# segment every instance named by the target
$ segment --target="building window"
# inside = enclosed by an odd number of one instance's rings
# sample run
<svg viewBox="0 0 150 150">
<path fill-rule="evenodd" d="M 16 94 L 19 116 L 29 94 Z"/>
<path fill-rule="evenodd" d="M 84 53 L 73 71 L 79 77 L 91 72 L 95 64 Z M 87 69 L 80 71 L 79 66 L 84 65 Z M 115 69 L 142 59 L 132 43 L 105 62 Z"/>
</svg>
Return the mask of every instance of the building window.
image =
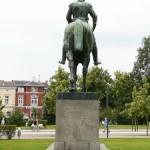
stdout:
<svg viewBox="0 0 150 150">
<path fill-rule="evenodd" d="M 31 88 L 31 92 L 37 92 L 39 90 L 37 88 L 33 87 Z"/>
<path fill-rule="evenodd" d="M 5 96 L 4 100 L 5 98 L 5 104 L 8 104 L 9 102 L 9 96 Z"/>
<path fill-rule="evenodd" d="M 18 92 L 24 92 L 24 87 L 18 87 Z"/>
<path fill-rule="evenodd" d="M 18 104 L 19 106 L 23 106 L 24 98 L 23 96 L 19 96 L 18 99 Z"/>
<path fill-rule="evenodd" d="M 36 96 L 32 96 L 31 99 L 31 106 L 38 106 L 38 97 Z"/>
<path fill-rule="evenodd" d="M 11 111 L 8 111 L 6 115 L 7 118 L 11 117 L 12 114 Z"/>
</svg>

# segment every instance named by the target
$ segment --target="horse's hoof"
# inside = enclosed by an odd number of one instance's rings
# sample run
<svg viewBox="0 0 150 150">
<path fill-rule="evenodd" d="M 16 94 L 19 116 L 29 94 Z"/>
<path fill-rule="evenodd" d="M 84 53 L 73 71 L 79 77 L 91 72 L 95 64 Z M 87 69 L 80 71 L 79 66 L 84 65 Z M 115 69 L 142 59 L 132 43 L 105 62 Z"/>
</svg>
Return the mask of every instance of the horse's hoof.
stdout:
<svg viewBox="0 0 150 150">
<path fill-rule="evenodd" d="M 75 92 L 78 91 L 74 88 L 69 88 L 69 92 Z"/>
<path fill-rule="evenodd" d="M 65 64 L 65 60 L 61 59 L 60 61 L 59 59 L 59 63 L 64 65 Z"/>
<path fill-rule="evenodd" d="M 101 61 L 97 59 L 94 63 L 95 66 L 99 65 L 100 63 L 101 65 Z"/>
</svg>

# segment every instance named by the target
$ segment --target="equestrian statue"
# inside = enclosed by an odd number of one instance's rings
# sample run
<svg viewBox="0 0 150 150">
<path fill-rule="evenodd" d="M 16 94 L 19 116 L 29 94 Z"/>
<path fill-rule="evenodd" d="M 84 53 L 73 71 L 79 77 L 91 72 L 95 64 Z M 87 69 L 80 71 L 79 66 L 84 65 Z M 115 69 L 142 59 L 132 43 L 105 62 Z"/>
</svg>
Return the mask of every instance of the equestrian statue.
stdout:
<svg viewBox="0 0 150 150">
<path fill-rule="evenodd" d="M 58 62 L 65 65 L 65 60 L 67 59 L 69 63 L 70 73 L 70 84 L 69 91 L 71 92 L 75 92 L 77 91 L 76 87 L 77 77 L 77 67 L 79 63 L 81 63 L 83 67 L 83 79 L 82 92 L 86 92 L 86 78 L 89 64 L 90 60 L 90 57 L 91 51 L 93 55 L 94 65 L 98 65 L 101 63 L 98 59 L 98 52 L 95 39 L 93 32 L 94 31 L 97 24 L 97 16 L 91 4 L 90 4 L 84 0 L 77 0 L 77 1 L 70 4 L 69 7 L 66 18 L 68 22 L 68 24 L 65 29 L 64 35 L 63 46 L 62 55 L 62 59 Z M 93 26 L 91 26 L 88 22 L 89 18 L 88 17 L 89 14 L 92 18 L 93 22 Z"/>
</svg>

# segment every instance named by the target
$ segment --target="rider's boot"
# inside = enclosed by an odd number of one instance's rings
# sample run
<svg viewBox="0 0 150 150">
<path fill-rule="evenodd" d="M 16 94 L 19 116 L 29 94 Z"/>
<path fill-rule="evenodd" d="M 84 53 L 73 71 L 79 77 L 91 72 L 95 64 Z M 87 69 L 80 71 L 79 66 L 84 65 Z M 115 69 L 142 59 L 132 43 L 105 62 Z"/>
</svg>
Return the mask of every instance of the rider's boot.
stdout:
<svg viewBox="0 0 150 150">
<path fill-rule="evenodd" d="M 101 64 L 101 62 L 98 58 L 98 55 L 96 43 L 95 43 L 92 51 L 94 63 L 95 66 Z"/>
<path fill-rule="evenodd" d="M 60 63 L 64 65 L 66 60 L 66 53 L 65 48 L 63 48 L 62 54 L 62 58 L 59 60 L 59 64 Z"/>
</svg>

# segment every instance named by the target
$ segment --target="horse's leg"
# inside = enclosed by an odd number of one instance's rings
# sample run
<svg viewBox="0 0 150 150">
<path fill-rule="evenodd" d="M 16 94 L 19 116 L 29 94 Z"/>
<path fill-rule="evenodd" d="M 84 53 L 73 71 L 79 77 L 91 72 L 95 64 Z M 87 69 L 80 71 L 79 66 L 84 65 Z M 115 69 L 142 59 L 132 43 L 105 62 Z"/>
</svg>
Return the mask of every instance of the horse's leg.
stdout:
<svg viewBox="0 0 150 150">
<path fill-rule="evenodd" d="M 87 67 L 86 63 L 83 63 L 83 79 L 82 92 L 86 92 L 87 88 L 86 90 L 86 79 L 88 67 Z"/>
<path fill-rule="evenodd" d="M 90 57 L 86 56 L 88 57 L 85 57 L 82 64 L 83 66 L 83 78 L 82 91 L 85 92 L 87 91 L 86 79 L 88 70 L 89 63 L 90 61 Z"/>
<path fill-rule="evenodd" d="M 72 53 L 70 52 L 68 60 L 69 60 L 70 76 L 70 86 L 69 91 L 72 92 L 76 92 L 76 68 L 73 60 Z"/>
<path fill-rule="evenodd" d="M 77 76 L 77 68 L 78 64 L 75 64 L 74 67 L 74 77 L 75 83 L 74 81 L 75 91 L 77 91 L 76 88 Z"/>
</svg>

